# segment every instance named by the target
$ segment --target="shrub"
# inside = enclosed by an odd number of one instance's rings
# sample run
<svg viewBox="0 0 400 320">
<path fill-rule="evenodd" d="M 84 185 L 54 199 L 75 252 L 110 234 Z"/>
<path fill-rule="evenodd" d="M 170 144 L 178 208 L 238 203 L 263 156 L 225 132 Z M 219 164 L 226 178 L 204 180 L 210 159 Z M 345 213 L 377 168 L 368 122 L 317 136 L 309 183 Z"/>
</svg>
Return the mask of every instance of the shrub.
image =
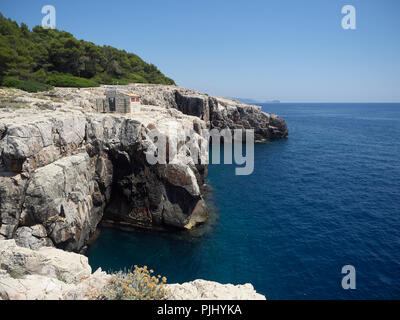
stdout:
<svg viewBox="0 0 400 320">
<path fill-rule="evenodd" d="M 92 80 L 84 78 L 77 77 L 67 74 L 55 74 L 57 75 L 52 75 L 47 78 L 46 81 L 48 84 L 57 87 L 98 87 L 99 85 L 98 83 Z"/>
<path fill-rule="evenodd" d="M 132 73 L 127 76 L 127 81 L 131 83 L 148 83 L 148 82 L 143 76 L 136 74 Z"/>
<path fill-rule="evenodd" d="M 113 80 L 111 76 L 106 73 L 102 72 L 104 73 L 99 73 L 95 75 L 95 76 L 90 79 L 98 83 L 110 85 L 113 84 Z"/>
<path fill-rule="evenodd" d="M 126 79 L 132 81 L 130 74 L 141 76 L 132 82 L 146 82 L 175 84 L 172 79 L 166 77 L 156 66 L 147 63 L 135 54 L 131 53 L 108 46 L 98 46 L 91 42 L 76 39 L 72 34 L 61 30 L 47 29 L 37 26 L 30 31 L 24 23 L 20 25 L 14 21 L 5 18 L 0 14 L 0 79 L 13 76 L 21 79 L 32 80 L 42 82 L 54 72 L 58 74 L 72 75 L 89 79 L 94 79 L 99 83 L 109 83 L 114 78 Z M 97 81 L 98 76 L 104 80 Z M 73 86 L 81 86 L 73 84 L 65 84 Z"/>
<path fill-rule="evenodd" d="M 90 80 L 97 82 L 98 83 L 109 85 L 116 85 L 117 83 L 120 85 L 128 85 L 132 83 L 148 83 L 148 81 L 140 75 L 131 73 L 121 78 L 113 78 L 108 75 L 104 73 L 100 74 L 98 74 Z"/>
<path fill-rule="evenodd" d="M 3 82 L 3 86 L 7 87 L 11 87 L 23 90 L 29 92 L 34 92 L 47 91 L 52 89 L 52 86 L 35 81 L 30 80 L 28 81 L 20 80 L 16 78 L 6 78 Z"/>
<path fill-rule="evenodd" d="M 121 271 L 114 273 L 111 281 L 103 290 L 102 298 L 106 300 L 162 300 L 166 299 L 167 290 L 165 285 L 167 278 L 159 276 L 157 277 L 153 275 L 153 270 L 148 270 L 146 266 L 142 268 L 135 266 L 133 271 L 129 270 L 125 272 Z"/>
<path fill-rule="evenodd" d="M 40 83 L 44 83 L 46 82 L 47 74 L 45 70 L 44 69 L 40 69 L 35 72 L 31 73 L 31 79 L 35 81 L 42 82 Z"/>
</svg>

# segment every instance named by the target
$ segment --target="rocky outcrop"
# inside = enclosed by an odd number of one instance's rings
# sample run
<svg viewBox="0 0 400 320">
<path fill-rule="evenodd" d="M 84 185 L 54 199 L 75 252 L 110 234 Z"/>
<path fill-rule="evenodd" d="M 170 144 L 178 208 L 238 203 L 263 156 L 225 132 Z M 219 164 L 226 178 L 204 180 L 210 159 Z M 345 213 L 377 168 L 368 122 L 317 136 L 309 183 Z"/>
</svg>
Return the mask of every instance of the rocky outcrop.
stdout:
<svg viewBox="0 0 400 320">
<path fill-rule="evenodd" d="M 192 154 L 187 145 L 187 137 L 179 134 L 183 132 L 191 132 L 190 142 L 196 154 L 206 142 L 200 134 L 203 128 L 255 128 L 256 139 L 264 141 L 287 137 L 287 129 L 283 120 L 262 112 L 259 107 L 249 106 L 233 100 L 218 98 L 174 86 L 148 85 L 131 85 L 126 88 L 141 95 L 143 104 L 141 112 L 128 115 L 122 114 L 101 114 L 94 112 L 95 101 L 104 95 L 105 87 L 84 89 L 59 88 L 47 93 L 31 94 L 17 90 L 0 89 L 0 153 L 0 239 L 15 239 L 19 245 L 33 249 L 50 246 L 78 252 L 84 249 L 100 221 L 144 228 L 191 228 L 207 219 L 208 212 L 202 193 L 208 165 L 186 160 L 184 154 Z M 172 141 L 176 142 L 177 153 L 165 163 L 149 164 L 146 156 L 157 153 L 156 139 L 151 135 L 155 132 L 167 139 L 167 149 L 175 148 Z"/>
<path fill-rule="evenodd" d="M 168 285 L 169 291 L 168 299 L 171 300 L 266 300 L 266 297 L 256 292 L 254 288 L 251 284 L 238 285 L 226 284 L 221 284 L 217 282 L 201 280 L 194 280 L 196 281 L 179 284 L 172 284 Z"/>
<path fill-rule="evenodd" d="M 194 126 L 206 127 L 204 122 L 195 117 L 187 116 L 176 110 L 149 106 L 142 113 L 133 115 L 106 115 L 94 113 L 84 109 L 75 110 L 67 104 L 60 109 L 52 112 L 27 108 L 3 112 L 0 121 L 2 132 L 0 143 L 1 163 L 0 170 L 0 237 L 6 239 L 15 238 L 19 245 L 35 249 L 45 246 L 54 246 L 70 251 L 79 251 L 84 247 L 102 219 L 120 224 L 150 228 L 190 228 L 206 220 L 208 212 L 201 192 L 206 172 L 206 165 L 182 162 L 177 159 L 171 159 L 170 163 L 150 165 L 146 160 L 146 154 L 155 150 L 155 145 L 149 134 L 152 128 L 172 141 L 175 137 L 180 147 L 184 148 L 176 132 L 193 130 Z M 194 133 L 201 142 L 202 137 Z"/>
<path fill-rule="evenodd" d="M 103 219 L 146 227 L 167 226 L 181 228 L 190 227 L 205 220 L 207 216 L 207 209 L 203 199 L 201 190 L 203 186 L 206 170 L 205 165 L 197 165 L 192 162 L 184 163 L 175 159 L 169 159 L 171 163 L 163 164 L 149 165 L 145 155 L 155 147 L 147 134 L 153 127 L 167 135 L 170 141 L 174 140 L 179 141 L 179 137 L 172 137 L 178 132 L 193 129 L 194 123 L 199 124 L 197 118 L 185 116 L 175 110 L 167 110 L 154 107 L 146 109 L 142 115 L 137 115 L 137 119 L 130 119 L 120 123 L 105 121 L 101 117 L 90 121 L 88 128 L 88 139 L 94 148 L 89 150 L 89 154 L 99 154 L 98 148 L 108 150 L 108 159 L 113 175 L 112 189 L 108 197 Z M 117 144 L 114 136 L 109 137 L 111 130 L 118 130 L 122 133 Z M 202 137 L 194 133 L 202 141 Z"/>
<path fill-rule="evenodd" d="M 214 97 L 191 90 L 175 86 L 167 86 L 136 84 L 129 86 L 130 90 L 144 97 L 145 103 L 164 107 L 177 109 L 185 114 L 195 116 L 205 121 L 209 128 L 226 129 L 254 129 L 255 137 L 255 141 L 268 141 L 286 138 L 288 135 L 288 129 L 284 120 L 273 114 L 262 112 L 261 107 L 257 106 L 248 105 L 233 99 Z"/>
<path fill-rule="evenodd" d="M 111 276 L 99 269 L 93 273 L 86 256 L 53 248 L 42 248 L 38 250 L 33 250 L 17 246 L 14 240 L 0 240 L 0 299 L 7 300 L 90 300 L 99 299 L 104 287 L 111 280 Z M 168 294 L 166 298 L 172 300 L 265 300 L 265 297 L 255 291 L 252 285 L 248 284 L 235 286 L 230 284 L 224 285 L 214 282 L 199 280 L 187 283 L 168 285 Z"/>
<path fill-rule="evenodd" d="M 104 286 L 107 284 L 111 277 L 99 269 L 93 274 L 86 256 L 68 252 L 54 248 L 42 248 L 38 250 L 33 250 L 17 246 L 14 240 L 0 240 L 0 299 L 7 300 L 72 300 L 95 299 Z"/>
<path fill-rule="evenodd" d="M 12 275 L 20 276 L 27 275 L 40 275 L 58 279 L 62 279 L 66 283 L 77 283 L 91 275 L 91 269 L 88 263 L 88 258 L 84 256 L 51 247 L 43 247 L 37 250 L 34 250 L 18 246 L 12 238 L 11 240 L 4 240 L 0 241 L 1 269 L 5 270 Z"/>
</svg>

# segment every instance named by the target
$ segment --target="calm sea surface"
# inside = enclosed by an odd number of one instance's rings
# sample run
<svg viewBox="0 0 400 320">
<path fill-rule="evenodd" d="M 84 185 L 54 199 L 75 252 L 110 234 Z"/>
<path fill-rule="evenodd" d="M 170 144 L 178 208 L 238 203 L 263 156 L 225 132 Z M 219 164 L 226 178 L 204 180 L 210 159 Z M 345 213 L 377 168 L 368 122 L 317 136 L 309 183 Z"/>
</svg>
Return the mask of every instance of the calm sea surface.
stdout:
<svg viewBox="0 0 400 320">
<path fill-rule="evenodd" d="M 115 270 L 134 265 L 147 265 L 167 277 L 169 283 L 190 281 L 198 278 L 233 284 L 252 283 L 257 291 L 266 295 L 268 299 L 381 299 L 400 298 L 400 104 L 268 104 L 263 106 L 264 111 L 276 113 L 287 121 L 290 136 L 289 140 L 255 145 L 255 172 L 249 176 L 235 176 L 233 165 L 210 165 L 208 181 L 212 189 L 207 196 L 213 215 L 208 223 L 194 231 L 175 234 L 141 231 L 126 232 L 112 229 L 102 229 L 100 236 L 90 248 L 88 254 L 92 268 L 101 267 L 105 270 Z M 343 265 L 353 265 L 356 269 L 356 290 L 343 290 L 341 286 Z"/>
</svg>

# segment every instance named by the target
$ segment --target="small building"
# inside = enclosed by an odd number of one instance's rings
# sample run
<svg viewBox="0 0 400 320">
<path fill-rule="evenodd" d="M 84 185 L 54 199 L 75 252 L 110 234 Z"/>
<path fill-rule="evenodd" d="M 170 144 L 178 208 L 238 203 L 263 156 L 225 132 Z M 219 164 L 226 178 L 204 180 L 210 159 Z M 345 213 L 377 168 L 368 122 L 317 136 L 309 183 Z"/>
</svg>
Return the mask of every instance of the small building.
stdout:
<svg viewBox="0 0 400 320">
<path fill-rule="evenodd" d="M 105 93 L 106 99 L 96 99 L 96 108 L 98 112 L 107 113 L 132 113 L 140 111 L 140 96 L 118 88 L 108 88 Z"/>
</svg>

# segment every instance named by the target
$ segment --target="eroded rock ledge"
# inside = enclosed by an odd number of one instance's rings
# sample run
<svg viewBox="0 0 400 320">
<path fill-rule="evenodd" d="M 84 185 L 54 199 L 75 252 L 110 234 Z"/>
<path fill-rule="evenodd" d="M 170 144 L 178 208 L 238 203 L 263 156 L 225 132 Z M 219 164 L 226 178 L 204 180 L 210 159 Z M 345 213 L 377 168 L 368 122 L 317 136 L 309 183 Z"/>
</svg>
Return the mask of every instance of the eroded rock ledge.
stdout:
<svg viewBox="0 0 400 320">
<path fill-rule="evenodd" d="M 174 108 L 185 114 L 195 116 L 205 121 L 208 127 L 222 129 L 228 128 L 233 129 L 255 129 L 255 141 L 268 141 L 286 138 L 288 135 L 288 130 L 285 121 L 274 114 L 269 114 L 261 111 L 261 107 L 247 104 L 235 100 L 224 98 L 211 96 L 196 91 L 174 86 L 168 86 L 137 84 L 127 86 L 129 90 L 142 96 L 145 104 L 155 105 L 170 108 Z"/>
<path fill-rule="evenodd" d="M 104 95 L 105 87 L 84 89 L 59 88 L 47 93 L 33 94 L 11 89 L 0 89 L 0 229 L 0 239 L 15 239 L 18 245 L 33 249 L 52 246 L 66 250 L 79 252 L 84 248 L 101 220 L 148 228 L 190 228 L 206 220 L 208 213 L 202 194 L 204 181 L 207 174 L 207 165 L 184 163 L 177 159 L 165 165 L 148 165 L 145 154 L 154 150 L 154 142 L 149 136 L 149 131 L 155 129 L 171 138 L 171 132 L 193 129 L 199 145 L 203 138 L 197 133 L 203 128 L 254 128 L 257 140 L 267 141 L 287 137 L 287 129 L 284 121 L 276 116 L 263 113 L 259 107 L 249 106 L 233 100 L 212 97 L 174 86 L 130 85 L 126 89 L 140 94 L 144 100 L 141 112 L 132 115 L 102 114 L 94 112 L 95 100 Z"/>
<path fill-rule="evenodd" d="M 44 247 L 37 250 L 33 250 L 17 246 L 14 240 L 0 240 L 0 299 L 7 300 L 91 300 L 98 299 L 105 285 L 111 280 L 111 276 L 99 269 L 93 273 L 86 256 L 53 248 Z M 235 286 L 230 284 L 224 285 L 214 282 L 198 280 L 189 283 L 168 285 L 169 292 L 166 298 L 172 300 L 266 300 L 263 295 L 256 293 L 252 285 L 248 284 Z"/>
</svg>

